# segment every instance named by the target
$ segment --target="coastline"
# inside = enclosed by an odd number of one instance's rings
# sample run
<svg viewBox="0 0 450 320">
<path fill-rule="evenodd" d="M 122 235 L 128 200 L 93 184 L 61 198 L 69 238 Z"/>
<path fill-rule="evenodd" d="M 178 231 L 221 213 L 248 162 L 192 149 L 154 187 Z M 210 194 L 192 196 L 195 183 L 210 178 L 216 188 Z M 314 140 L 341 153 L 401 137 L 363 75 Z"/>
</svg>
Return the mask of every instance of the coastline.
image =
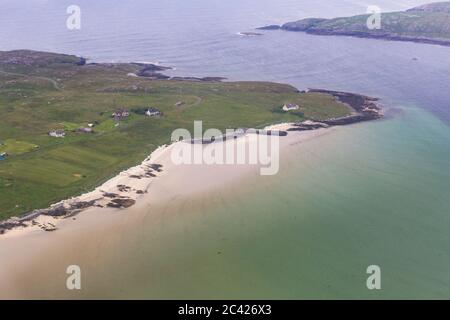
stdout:
<svg viewBox="0 0 450 320">
<path fill-rule="evenodd" d="M 155 150 L 139 165 L 126 169 L 93 190 L 78 196 L 63 200 L 52 205 L 49 208 L 36 210 L 21 217 L 14 217 L 7 220 L 0 224 L 3 228 L 0 234 L 0 239 L 5 238 L 19 236 L 38 231 L 45 231 L 50 232 L 58 230 L 61 221 L 71 219 L 76 220 L 76 216 L 89 210 L 101 210 L 114 209 L 118 210 L 128 208 L 134 205 L 144 194 L 148 193 L 148 189 L 156 177 L 163 174 L 163 165 L 156 163 L 160 157 L 167 153 L 175 144 L 169 146 L 165 145 L 159 147 Z"/>
<path fill-rule="evenodd" d="M 344 36 L 358 38 L 391 41 L 409 42 L 425 44 L 444 46 L 450 46 L 450 40 L 442 39 L 436 39 L 417 37 L 396 35 L 384 34 L 373 34 L 365 32 L 344 32 L 321 30 L 298 30 L 282 26 L 271 25 L 269 26 L 257 28 L 257 30 L 279 30 L 291 32 L 302 32 L 310 35 L 325 36 Z"/>
<path fill-rule="evenodd" d="M 123 171 L 88 193 L 58 202 L 45 209 L 39 209 L 19 217 L 14 217 L 0 223 L 0 240 L 13 237 L 19 237 L 38 232 L 51 233 L 60 229 L 62 221 L 76 220 L 78 215 L 94 211 L 108 211 L 112 210 L 122 212 L 143 202 L 142 198 L 148 197 L 153 200 L 164 201 L 166 197 L 171 197 L 171 193 L 163 192 L 157 196 L 149 190 L 153 183 L 163 176 L 168 175 L 170 180 L 174 175 L 182 175 L 190 171 L 200 171 L 204 168 L 211 165 L 176 165 L 172 163 L 170 155 L 174 147 L 187 142 L 181 141 L 161 146 L 155 150 L 140 164 Z M 205 180 L 201 187 L 190 186 L 186 191 L 192 193 L 196 191 L 209 189 L 209 187 L 219 187 L 231 177 L 238 177 L 254 165 L 246 165 L 238 174 L 232 174 L 233 166 L 226 166 L 214 165 L 213 167 L 225 167 L 226 175 L 209 184 Z M 285 123 L 268 126 L 265 130 L 282 130 L 292 128 L 293 124 Z M 256 133 L 247 133 L 237 139 L 244 139 L 247 147 L 255 141 Z M 173 186 L 166 186 L 175 193 Z M 202 144 L 194 146 L 201 149 Z M 225 141 L 217 143 L 228 143 Z"/>
<path fill-rule="evenodd" d="M 198 170 L 198 174 L 202 175 L 201 170 L 205 165 L 200 166 L 184 165 L 174 165 L 170 157 L 171 150 L 185 141 L 180 141 L 158 147 L 139 165 L 126 169 L 93 190 L 84 194 L 60 201 L 44 209 L 38 209 L 19 217 L 13 217 L 0 222 L 0 241 L 5 238 L 23 236 L 36 232 L 52 233 L 61 227 L 61 221 L 76 220 L 76 216 L 87 211 L 125 210 L 142 202 L 142 198 L 154 196 L 153 192 L 149 195 L 149 189 L 158 178 L 169 172 L 173 175 L 175 171 L 182 176 L 183 170 Z M 349 116 L 319 121 L 311 120 L 295 123 L 285 123 L 269 125 L 260 130 L 246 128 L 243 135 L 238 136 L 238 139 L 246 139 L 245 143 L 247 148 L 257 140 L 250 138 L 259 135 L 271 135 L 275 133 L 280 136 L 282 144 L 291 139 L 292 132 L 302 132 L 301 137 L 313 137 L 323 131 L 334 127 L 378 119 L 383 117 L 382 107 L 377 103 L 378 99 L 358 94 L 320 89 L 309 89 L 308 92 L 328 93 L 347 106 L 353 111 Z M 228 181 L 242 175 L 241 170 L 236 170 L 237 166 L 220 166 L 227 168 L 227 174 L 218 179 L 212 184 L 207 181 L 202 182 L 203 187 L 190 186 L 190 192 L 200 189 L 204 191 L 221 186 L 223 181 Z M 215 142 L 225 144 L 232 140 L 225 137 L 223 141 Z M 159 200 L 172 193 L 169 191 L 160 195 Z M 201 144 L 195 147 L 201 148 L 203 144 L 212 142 L 203 140 Z M 256 165 L 245 165 L 246 169 Z M 189 144 L 194 144 L 194 140 L 190 140 Z M 172 190 L 172 185 L 166 187 Z"/>
</svg>

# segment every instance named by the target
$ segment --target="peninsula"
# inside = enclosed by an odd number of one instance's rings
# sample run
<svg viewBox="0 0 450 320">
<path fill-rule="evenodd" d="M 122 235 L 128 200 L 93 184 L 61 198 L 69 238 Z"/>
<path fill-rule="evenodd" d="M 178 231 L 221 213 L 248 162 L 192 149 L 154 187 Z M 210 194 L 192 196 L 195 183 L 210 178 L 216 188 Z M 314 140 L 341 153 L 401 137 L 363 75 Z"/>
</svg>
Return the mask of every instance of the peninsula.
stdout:
<svg viewBox="0 0 450 320">
<path fill-rule="evenodd" d="M 349 17 L 341 17 L 332 19 L 312 18 L 303 19 L 298 21 L 286 23 L 280 26 L 274 25 L 258 28 L 261 30 L 275 30 L 279 29 L 289 31 L 305 32 L 309 34 L 321 35 L 351 36 L 355 37 L 381 39 L 399 41 L 410 41 L 414 42 L 450 46 L 450 2 L 438 2 L 420 6 L 401 12 L 381 13 L 381 29 L 369 29 L 367 26 L 368 14 Z"/>
<path fill-rule="evenodd" d="M 202 120 L 204 128 L 214 128 L 224 131 L 231 128 L 264 128 L 270 124 L 285 123 L 294 124 L 286 131 L 302 131 L 381 118 L 382 113 L 375 99 L 355 94 L 323 90 L 300 91 L 289 85 L 264 82 L 225 82 L 219 77 L 194 78 L 172 77 L 160 73 L 170 68 L 140 63 L 87 63 L 86 59 L 70 55 L 25 50 L 0 52 L 0 153 L 4 155 L 0 162 L 0 234 L 31 221 L 41 215 L 56 217 L 69 217 L 92 206 L 107 207 L 119 210 L 133 205 L 139 196 L 145 193 L 145 187 L 166 168 L 148 156 L 154 150 L 169 143 L 172 131 L 178 128 L 192 129 L 195 120 Z M 45 231 L 55 231 L 54 225 L 42 226 Z M 295 106 L 291 112 L 282 110 L 285 105 Z M 82 194 L 88 194 L 82 202 L 76 198 Z M 65 199 L 73 199 L 68 202 L 60 203 Z"/>
</svg>

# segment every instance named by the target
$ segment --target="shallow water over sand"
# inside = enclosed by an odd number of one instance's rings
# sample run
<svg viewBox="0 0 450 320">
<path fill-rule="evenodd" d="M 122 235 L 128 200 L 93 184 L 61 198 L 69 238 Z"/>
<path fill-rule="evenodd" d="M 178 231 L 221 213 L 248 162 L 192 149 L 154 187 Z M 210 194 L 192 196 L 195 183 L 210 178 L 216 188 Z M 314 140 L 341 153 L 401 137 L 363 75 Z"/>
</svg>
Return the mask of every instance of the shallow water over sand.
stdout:
<svg viewBox="0 0 450 320">
<path fill-rule="evenodd" d="M 420 109 L 410 108 L 391 119 L 346 127 L 307 141 L 292 145 L 283 153 L 280 174 L 272 177 L 251 175 L 204 197 L 179 197 L 167 204 L 140 208 L 138 212 L 131 210 L 126 214 L 110 216 L 110 223 L 100 223 L 106 216 L 92 218 L 92 226 L 81 230 L 74 228 L 56 243 L 49 241 L 41 255 L 18 276 L 16 288 L 28 297 L 105 298 L 390 298 L 448 298 L 450 286 L 448 245 L 450 241 L 449 190 L 450 143 L 447 138 L 450 133 L 449 127 Z M 85 286 L 81 292 L 68 292 L 63 285 L 65 277 L 64 268 L 75 261 L 83 268 Z M 373 264 L 380 265 L 382 272 L 382 290 L 374 292 L 366 289 L 366 267 Z"/>
</svg>

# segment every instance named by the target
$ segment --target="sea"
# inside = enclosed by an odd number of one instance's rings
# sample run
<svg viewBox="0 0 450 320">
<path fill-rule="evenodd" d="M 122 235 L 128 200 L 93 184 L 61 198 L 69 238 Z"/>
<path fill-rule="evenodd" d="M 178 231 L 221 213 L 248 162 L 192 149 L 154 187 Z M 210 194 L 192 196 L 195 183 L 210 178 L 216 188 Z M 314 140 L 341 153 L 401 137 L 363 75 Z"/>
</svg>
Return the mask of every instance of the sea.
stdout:
<svg viewBox="0 0 450 320">
<path fill-rule="evenodd" d="M 321 88 L 353 92 L 379 97 L 387 115 L 383 120 L 353 125 L 299 146 L 288 159 L 284 159 L 278 175 L 235 184 L 232 192 L 215 194 L 209 201 L 191 202 L 175 207 L 168 204 L 164 213 L 154 217 L 152 212 L 142 212 L 141 224 L 130 233 L 118 230 L 114 250 L 89 248 L 85 241 L 77 250 L 77 257 L 83 257 L 84 250 L 90 254 L 83 259 L 95 259 L 86 273 L 90 281 L 80 292 L 73 293 L 47 279 L 30 284 L 30 291 L 43 298 L 232 299 L 450 299 L 450 47 L 347 37 L 319 36 L 283 31 L 261 31 L 263 36 L 242 36 L 240 32 L 254 32 L 256 27 L 311 17 L 335 17 L 366 13 L 368 5 L 378 5 L 383 12 L 404 10 L 430 1 L 408 0 L 133 0 L 122 1 L 100 0 L 2 0 L 0 4 L 0 50 L 29 49 L 74 54 L 88 58 L 92 62 L 150 62 L 173 67 L 171 74 L 183 76 L 223 76 L 230 80 L 252 80 L 288 83 L 300 89 Z M 81 10 L 81 30 L 69 30 L 66 25 L 69 5 L 77 5 Z M 381 289 L 368 289 L 368 267 L 376 265 L 381 272 Z M 52 270 L 51 260 L 38 262 Z M 111 239 L 104 239 L 104 248 L 110 248 Z"/>
</svg>

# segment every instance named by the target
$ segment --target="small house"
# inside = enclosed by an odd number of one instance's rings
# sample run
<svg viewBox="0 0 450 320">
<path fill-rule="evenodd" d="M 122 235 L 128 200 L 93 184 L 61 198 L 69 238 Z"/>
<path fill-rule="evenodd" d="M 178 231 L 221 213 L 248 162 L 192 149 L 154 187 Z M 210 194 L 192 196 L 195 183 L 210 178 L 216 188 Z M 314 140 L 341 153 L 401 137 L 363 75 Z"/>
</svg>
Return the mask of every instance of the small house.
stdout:
<svg viewBox="0 0 450 320">
<path fill-rule="evenodd" d="M 150 117 L 161 116 L 161 111 L 155 108 L 150 107 L 150 109 L 149 107 L 145 113 L 146 116 Z"/>
<path fill-rule="evenodd" d="M 288 111 L 297 110 L 299 109 L 299 106 L 295 104 L 289 103 L 290 104 L 285 104 L 283 107 L 283 111 L 288 112 Z"/>
<path fill-rule="evenodd" d="M 64 131 L 65 130 L 53 130 L 48 133 L 49 136 L 57 138 L 64 138 L 66 134 Z"/>
</svg>

